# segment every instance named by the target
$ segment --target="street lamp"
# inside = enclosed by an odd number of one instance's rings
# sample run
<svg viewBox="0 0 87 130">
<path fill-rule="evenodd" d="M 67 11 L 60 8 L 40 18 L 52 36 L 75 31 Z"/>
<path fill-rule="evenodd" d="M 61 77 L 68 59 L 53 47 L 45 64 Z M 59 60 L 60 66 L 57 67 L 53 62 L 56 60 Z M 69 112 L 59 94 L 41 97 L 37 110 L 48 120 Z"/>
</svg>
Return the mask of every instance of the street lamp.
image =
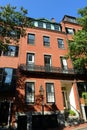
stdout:
<svg viewBox="0 0 87 130">
<path fill-rule="evenodd" d="M 41 90 L 39 90 L 42 101 L 42 115 L 44 115 L 44 90 L 41 84 L 40 89 Z"/>
</svg>

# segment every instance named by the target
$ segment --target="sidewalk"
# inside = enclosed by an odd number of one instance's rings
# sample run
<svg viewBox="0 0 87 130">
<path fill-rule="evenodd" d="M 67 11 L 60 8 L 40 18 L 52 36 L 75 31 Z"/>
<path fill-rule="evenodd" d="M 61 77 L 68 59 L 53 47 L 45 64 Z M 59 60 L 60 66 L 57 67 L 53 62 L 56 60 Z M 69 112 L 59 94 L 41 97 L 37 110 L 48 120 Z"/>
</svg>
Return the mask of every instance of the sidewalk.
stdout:
<svg viewBox="0 0 87 130">
<path fill-rule="evenodd" d="M 85 128 L 85 130 L 87 130 L 87 122 L 85 123 L 73 126 L 68 126 L 62 129 L 59 130 L 82 130 L 80 129 Z"/>
</svg>

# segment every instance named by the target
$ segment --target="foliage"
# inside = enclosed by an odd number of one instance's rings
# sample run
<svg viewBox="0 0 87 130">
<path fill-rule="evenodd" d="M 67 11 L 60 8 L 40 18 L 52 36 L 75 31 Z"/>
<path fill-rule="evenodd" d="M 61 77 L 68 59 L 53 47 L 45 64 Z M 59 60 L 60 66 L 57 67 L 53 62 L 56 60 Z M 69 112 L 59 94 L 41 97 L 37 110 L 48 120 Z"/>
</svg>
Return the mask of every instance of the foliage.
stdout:
<svg viewBox="0 0 87 130">
<path fill-rule="evenodd" d="M 86 106 L 87 104 L 87 92 L 82 92 L 82 97 L 84 100 Z"/>
<path fill-rule="evenodd" d="M 6 43 L 11 43 L 12 41 L 12 40 L 16 43 L 19 41 L 20 37 L 21 35 L 22 37 L 26 35 L 26 33 L 25 28 L 31 26 L 31 22 L 29 18 L 27 16 L 27 12 L 28 14 L 27 10 L 25 10 L 22 6 L 18 11 L 16 7 L 12 7 L 9 5 L 5 5 L 7 6 L 2 7 L 4 6 L 0 6 L 0 49 L 4 49 L 3 44 L 3 43 L 8 44 Z"/>
<path fill-rule="evenodd" d="M 82 98 L 87 99 L 87 92 L 83 92 L 82 94 Z"/>
<path fill-rule="evenodd" d="M 70 108 L 69 113 L 70 116 L 75 116 L 77 114 L 72 110 Z"/>
<path fill-rule="evenodd" d="M 77 10 L 79 11 L 77 12 L 82 16 L 78 18 L 77 19 L 79 24 L 82 25 L 83 29 L 82 27 L 82 30 L 80 30 L 74 34 L 73 39 L 72 41 L 69 41 L 69 55 L 73 62 L 75 68 L 79 70 L 85 71 L 87 66 L 87 7 L 86 7 L 82 9 Z"/>
</svg>

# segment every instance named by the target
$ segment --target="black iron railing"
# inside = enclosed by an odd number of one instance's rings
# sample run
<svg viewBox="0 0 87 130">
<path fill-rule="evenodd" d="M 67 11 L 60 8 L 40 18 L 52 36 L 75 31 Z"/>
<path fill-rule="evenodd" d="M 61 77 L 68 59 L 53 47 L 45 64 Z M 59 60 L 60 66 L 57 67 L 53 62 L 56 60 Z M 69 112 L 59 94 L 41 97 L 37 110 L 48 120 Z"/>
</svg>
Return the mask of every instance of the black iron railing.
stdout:
<svg viewBox="0 0 87 130">
<path fill-rule="evenodd" d="M 74 69 L 70 68 L 66 69 L 64 69 L 60 67 L 48 66 L 35 65 L 33 64 L 34 65 L 29 64 L 31 65 L 21 64 L 19 68 L 21 69 L 19 70 L 29 71 L 40 72 L 44 72 L 57 73 L 62 73 L 71 74 L 75 74 L 75 73 Z"/>
</svg>

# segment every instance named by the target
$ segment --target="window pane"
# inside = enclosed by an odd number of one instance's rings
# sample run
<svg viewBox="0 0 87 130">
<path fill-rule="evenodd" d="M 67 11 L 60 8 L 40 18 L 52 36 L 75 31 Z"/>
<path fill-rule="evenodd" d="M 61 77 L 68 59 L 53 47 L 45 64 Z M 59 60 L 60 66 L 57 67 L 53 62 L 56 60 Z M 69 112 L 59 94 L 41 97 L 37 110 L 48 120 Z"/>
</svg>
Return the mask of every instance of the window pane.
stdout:
<svg viewBox="0 0 87 130">
<path fill-rule="evenodd" d="M 27 82 L 26 85 L 26 102 L 29 103 L 34 103 L 34 93 L 35 89 L 34 82 Z"/>
<path fill-rule="evenodd" d="M 6 51 L 4 52 L 4 56 L 14 56 L 12 57 L 17 56 L 18 56 L 18 52 L 19 48 L 20 47 L 14 46 L 9 45 Z"/>
<path fill-rule="evenodd" d="M 28 34 L 28 43 L 30 44 L 34 44 L 35 40 L 35 35 L 33 34 Z"/>
<path fill-rule="evenodd" d="M 44 59 L 45 65 L 51 65 L 51 56 L 47 55 L 49 56 L 44 56 Z"/>
<path fill-rule="evenodd" d="M 3 80 L 4 84 L 8 84 L 11 85 L 12 77 L 13 69 L 9 68 L 5 68 L 4 71 L 4 76 Z"/>
<path fill-rule="evenodd" d="M 51 29 L 51 24 L 50 23 L 46 23 L 46 27 L 47 29 Z"/>
<path fill-rule="evenodd" d="M 69 34 L 74 34 L 75 30 L 71 28 L 66 28 L 66 33 Z"/>
<path fill-rule="evenodd" d="M 54 84 L 52 83 L 46 83 L 46 88 L 47 98 L 47 102 L 50 103 L 55 102 L 54 93 Z"/>
<path fill-rule="evenodd" d="M 43 22 L 38 22 L 38 27 L 43 28 Z"/>
<path fill-rule="evenodd" d="M 62 69 L 67 70 L 68 70 L 68 67 L 66 58 L 62 57 L 60 57 L 61 61 L 61 63 Z"/>
<path fill-rule="evenodd" d="M 60 48 L 64 48 L 64 44 L 63 39 L 58 39 L 58 47 Z"/>
<path fill-rule="evenodd" d="M 61 29 L 59 25 L 54 25 L 55 30 L 57 31 L 61 31 Z"/>
<path fill-rule="evenodd" d="M 45 37 L 44 35 L 43 40 L 45 46 L 50 46 L 50 38 L 46 36 Z"/>
</svg>

